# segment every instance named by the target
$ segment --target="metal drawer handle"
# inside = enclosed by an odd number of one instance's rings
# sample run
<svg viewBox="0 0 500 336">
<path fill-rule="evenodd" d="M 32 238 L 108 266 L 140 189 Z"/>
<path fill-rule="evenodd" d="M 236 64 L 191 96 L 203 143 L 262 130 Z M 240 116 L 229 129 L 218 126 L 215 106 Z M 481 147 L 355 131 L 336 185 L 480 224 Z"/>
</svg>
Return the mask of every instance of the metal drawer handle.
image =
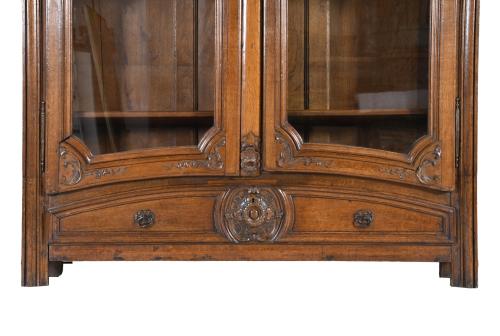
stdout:
<svg viewBox="0 0 500 336">
<path fill-rule="evenodd" d="M 370 226 L 373 223 L 374 219 L 374 213 L 370 210 L 359 210 L 355 212 L 353 219 L 353 223 L 355 227 L 362 228 L 366 228 Z"/>
<path fill-rule="evenodd" d="M 155 215 L 153 211 L 149 210 L 139 210 L 134 216 L 134 223 L 140 227 L 143 228 L 147 228 L 152 226 L 155 222 Z"/>
</svg>

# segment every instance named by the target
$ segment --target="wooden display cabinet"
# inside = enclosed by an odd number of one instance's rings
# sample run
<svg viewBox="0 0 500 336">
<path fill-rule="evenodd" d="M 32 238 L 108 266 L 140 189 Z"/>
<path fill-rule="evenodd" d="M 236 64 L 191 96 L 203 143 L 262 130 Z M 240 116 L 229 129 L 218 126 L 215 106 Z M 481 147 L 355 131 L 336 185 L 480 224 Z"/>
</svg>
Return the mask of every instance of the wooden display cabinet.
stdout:
<svg viewBox="0 0 500 336">
<path fill-rule="evenodd" d="M 478 0 L 25 0 L 25 82 L 23 280 L 25 286 L 48 285 L 49 277 L 60 275 L 64 263 L 92 260 L 342 260 L 439 262 L 441 277 L 450 277 L 452 286 L 477 287 L 476 198 L 476 107 Z"/>
</svg>

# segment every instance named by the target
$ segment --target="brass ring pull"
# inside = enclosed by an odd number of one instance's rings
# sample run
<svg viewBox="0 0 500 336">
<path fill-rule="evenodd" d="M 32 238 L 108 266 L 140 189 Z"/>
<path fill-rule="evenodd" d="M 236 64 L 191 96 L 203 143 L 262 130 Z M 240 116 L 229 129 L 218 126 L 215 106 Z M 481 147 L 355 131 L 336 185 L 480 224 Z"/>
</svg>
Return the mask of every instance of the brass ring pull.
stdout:
<svg viewBox="0 0 500 336">
<path fill-rule="evenodd" d="M 143 228 L 147 228 L 152 226 L 155 222 L 155 215 L 153 211 L 149 210 L 139 210 L 134 216 L 134 223 L 140 227 Z"/>
<path fill-rule="evenodd" d="M 370 210 L 358 210 L 354 215 L 353 219 L 353 223 L 355 227 L 360 228 L 366 228 L 373 224 L 374 218 L 374 213 Z"/>
</svg>

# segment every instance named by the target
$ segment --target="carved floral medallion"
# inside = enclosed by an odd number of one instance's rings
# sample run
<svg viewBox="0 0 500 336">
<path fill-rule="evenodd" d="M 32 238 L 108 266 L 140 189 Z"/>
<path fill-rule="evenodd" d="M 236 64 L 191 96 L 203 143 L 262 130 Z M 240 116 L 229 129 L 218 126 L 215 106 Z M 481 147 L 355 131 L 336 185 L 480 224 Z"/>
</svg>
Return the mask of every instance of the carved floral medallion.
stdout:
<svg viewBox="0 0 500 336">
<path fill-rule="evenodd" d="M 293 208 L 291 199 L 280 189 L 268 187 L 254 187 L 246 186 L 232 189 L 226 192 L 218 201 L 215 208 L 215 223 L 218 231 L 226 236 L 226 238 L 235 243 L 246 242 L 273 242 L 277 240 L 288 230 L 293 220 Z"/>
</svg>

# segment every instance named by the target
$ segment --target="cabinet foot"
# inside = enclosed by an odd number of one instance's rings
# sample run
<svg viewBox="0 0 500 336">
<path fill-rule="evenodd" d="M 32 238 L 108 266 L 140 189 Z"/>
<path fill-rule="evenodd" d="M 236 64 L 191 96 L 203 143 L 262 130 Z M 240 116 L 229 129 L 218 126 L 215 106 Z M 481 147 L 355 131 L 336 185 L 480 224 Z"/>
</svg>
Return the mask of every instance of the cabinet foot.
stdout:
<svg viewBox="0 0 500 336">
<path fill-rule="evenodd" d="M 450 262 L 440 262 L 439 265 L 439 276 L 442 278 L 451 278 L 451 272 L 452 267 Z"/>
<path fill-rule="evenodd" d="M 55 261 L 49 261 L 48 271 L 49 275 L 49 277 L 58 277 L 63 273 L 63 269 L 65 262 Z"/>
</svg>

